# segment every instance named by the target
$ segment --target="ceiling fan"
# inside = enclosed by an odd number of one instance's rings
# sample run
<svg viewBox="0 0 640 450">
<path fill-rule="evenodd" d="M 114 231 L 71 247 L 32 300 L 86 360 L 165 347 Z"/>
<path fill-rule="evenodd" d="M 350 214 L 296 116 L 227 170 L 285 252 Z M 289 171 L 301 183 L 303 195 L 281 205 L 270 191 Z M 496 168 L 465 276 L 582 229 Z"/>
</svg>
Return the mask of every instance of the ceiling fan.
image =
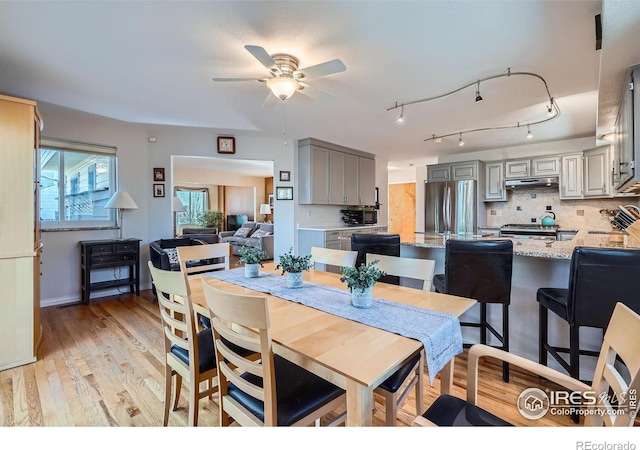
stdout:
<svg viewBox="0 0 640 450">
<path fill-rule="evenodd" d="M 264 106 L 272 106 L 278 98 L 283 101 L 291 97 L 295 92 L 299 92 L 312 98 L 316 98 L 318 93 L 322 91 L 307 84 L 305 80 L 315 78 L 345 71 L 346 67 L 342 61 L 336 59 L 298 70 L 299 60 L 291 55 L 282 53 L 269 55 L 263 47 L 252 45 L 244 45 L 246 49 L 269 71 L 271 77 L 255 78 L 213 78 L 213 81 L 219 82 L 242 81 L 253 81 L 264 82 L 271 91 L 264 102 Z"/>
</svg>

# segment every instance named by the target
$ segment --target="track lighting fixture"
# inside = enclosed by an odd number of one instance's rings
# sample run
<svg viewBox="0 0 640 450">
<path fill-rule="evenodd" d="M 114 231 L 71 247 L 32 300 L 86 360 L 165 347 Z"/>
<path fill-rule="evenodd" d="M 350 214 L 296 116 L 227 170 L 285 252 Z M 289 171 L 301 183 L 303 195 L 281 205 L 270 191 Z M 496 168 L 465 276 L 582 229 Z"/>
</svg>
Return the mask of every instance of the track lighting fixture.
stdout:
<svg viewBox="0 0 640 450">
<path fill-rule="evenodd" d="M 477 82 L 476 93 L 475 102 L 479 102 L 483 100 L 482 96 L 481 96 L 479 91 L 480 81 Z"/>
<path fill-rule="evenodd" d="M 533 138 L 529 125 L 536 125 L 544 123 L 557 118 L 560 114 L 560 110 L 554 99 L 551 95 L 546 81 L 543 77 L 535 73 L 529 72 L 512 72 L 509 67 L 506 72 L 479 79 L 475 81 L 445 93 L 428 98 L 402 103 L 396 102 L 394 106 L 387 108 L 387 111 L 399 108 L 401 109 L 400 115 L 398 121 L 404 120 L 404 106 L 439 99 L 451 95 L 469 87 L 475 86 L 476 90 L 475 102 L 479 102 L 484 100 L 480 93 L 480 83 L 486 81 L 504 77 L 519 76 L 524 76 L 533 77 L 539 79 L 542 83 L 549 101 L 548 105 L 546 106 L 549 117 L 531 122 L 527 126 L 528 130 L 527 135 L 528 140 Z M 465 133 L 469 133 L 481 131 L 488 131 L 509 129 L 521 127 L 520 122 L 516 123 L 490 127 L 484 127 L 464 130 Z M 443 138 L 451 136 L 459 135 L 459 147 L 464 145 L 461 130 L 447 134 L 432 134 L 432 137 L 423 140 L 426 142 L 432 140 L 436 143 L 441 143 Z"/>
</svg>

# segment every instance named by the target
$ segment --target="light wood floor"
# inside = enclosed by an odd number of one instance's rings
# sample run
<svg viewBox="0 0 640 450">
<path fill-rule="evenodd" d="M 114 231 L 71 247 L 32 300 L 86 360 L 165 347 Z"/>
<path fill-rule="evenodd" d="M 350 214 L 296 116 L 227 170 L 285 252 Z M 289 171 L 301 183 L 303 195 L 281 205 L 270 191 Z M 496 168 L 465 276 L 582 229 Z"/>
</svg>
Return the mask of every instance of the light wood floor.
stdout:
<svg viewBox="0 0 640 450">
<path fill-rule="evenodd" d="M 43 308 L 41 316 L 44 332 L 41 359 L 35 363 L 0 372 L 0 426 L 100 426 L 141 427 L 160 426 L 162 422 L 164 390 L 164 356 L 158 307 L 150 291 L 143 291 L 140 297 L 125 294 L 91 301 L 90 305 L 79 305 Z M 513 369 L 511 383 L 504 383 L 501 378 L 501 366 L 488 362 L 481 366 L 480 405 L 516 425 L 529 426 L 575 426 L 568 417 L 548 418 L 534 422 L 523 419 L 514 407 L 518 395 L 527 387 L 551 387 L 536 378 Z M 200 401 L 200 426 L 218 426 L 218 408 L 215 399 Z M 456 360 L 454 395 L 465 398 L 466 352 Z M 397 417 L 397 426 L 409 426 L 416 415 L 412 394 Z M 179 410 L 170 414 L 169 426 L 185 426 L 188 412 L 184 388 Z M 439 380 L 432 387 L 425 383 L 425 406 L 431 405 L 439 393 Z M 384 407 L 381 399 L 376 398 L 374 426 L 384 425 Z"/>
</svg>

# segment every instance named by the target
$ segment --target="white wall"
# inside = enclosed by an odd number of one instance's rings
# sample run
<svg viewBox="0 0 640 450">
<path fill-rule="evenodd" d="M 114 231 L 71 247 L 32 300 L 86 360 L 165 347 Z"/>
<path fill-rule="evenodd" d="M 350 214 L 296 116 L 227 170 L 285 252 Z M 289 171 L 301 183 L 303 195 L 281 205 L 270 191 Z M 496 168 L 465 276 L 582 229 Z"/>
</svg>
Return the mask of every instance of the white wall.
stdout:
<svg viewBox="0 0 640 450">
<path fill-rule="evenodd" d="M 149 256 L 148 245 L 150 241 L 173 236 L 172 194 L 173 182 L 171 155 L 224 157 L 216 154 L 216 139 L 218 135 L 236 135 L 236 155 L 224 155 L 225 158 L 268 160 L 274 161 L 274 171 L 287 170 L 294 174 L 294 145 L 284 145 L 282 140 L 244 136 L 224 130 L 136 124 L 128 123 L 39 102 L 39 109 L 44 119 L 43 136 L 69 140 L 114 146 L 118 148 L 118 188 L 129 192 L 140 209 L 126 212 L 124 222 L 124 236 L 141 238 L 141 289 L 150 288 L 150 280 L 146 266 Z M 78 242 L 82 240 L 109 239 L 117 237 L 117 230 L 97 230 L 93 231 L 64 231 L 43 233 L 44 250 L 42 258 L 41 306 L 77 302 L 80 298 L 80 256 Z M 276 201 L 275 206 L 278 211 L 278 219 L 275 224 L 274 243 L 276 255 L 284 252 L 295 243 L 295 213 L 294 202 Z M 152 194 L 152 171 L 153 167 L 164 167 L 166 171 L 166 197 L 154 198 Z M 109 295 L 115 292 L 106 290 L 94 293 L 92 297 Z M 157 136 L 157 143 L 148 143 L 148 136 Z"/>
</svg>

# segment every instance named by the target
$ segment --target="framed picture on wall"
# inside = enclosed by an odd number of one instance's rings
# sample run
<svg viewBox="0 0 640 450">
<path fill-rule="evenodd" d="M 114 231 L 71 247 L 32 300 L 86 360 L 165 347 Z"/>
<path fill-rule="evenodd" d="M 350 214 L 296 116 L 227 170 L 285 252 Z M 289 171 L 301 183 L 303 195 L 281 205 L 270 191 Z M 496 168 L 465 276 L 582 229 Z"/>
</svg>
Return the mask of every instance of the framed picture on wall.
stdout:
<svg viewBox="0 0 640 450">
<path fill-rule="evenodd" d="M 290 171 L 280 171 L 279 174 L 279 181 L 291 181 L 291 175 Z"/>
<path fill-rule="evenodd" d="M 268 194 L 268 201 L 270 208 L 274 209 L 274 195 L 272 194 Z"/>
<path fill-rule="evenodd" d="M 293 200 L 293 187 L 276 187 L 276 199 L 281 200 Z"/>
<path fill-rule="evenodd" d="M 156 197 L 165 197 L 165 185 L 163 184 L 153 184 L 153 196 Z"/>
<path fill-rule="evenodd" d="M 164 182 L 165 180 L 165 169 L 163 168 L 154 168 L 153 171 L 153 181 L 159 181 Z"/>
</svg>

